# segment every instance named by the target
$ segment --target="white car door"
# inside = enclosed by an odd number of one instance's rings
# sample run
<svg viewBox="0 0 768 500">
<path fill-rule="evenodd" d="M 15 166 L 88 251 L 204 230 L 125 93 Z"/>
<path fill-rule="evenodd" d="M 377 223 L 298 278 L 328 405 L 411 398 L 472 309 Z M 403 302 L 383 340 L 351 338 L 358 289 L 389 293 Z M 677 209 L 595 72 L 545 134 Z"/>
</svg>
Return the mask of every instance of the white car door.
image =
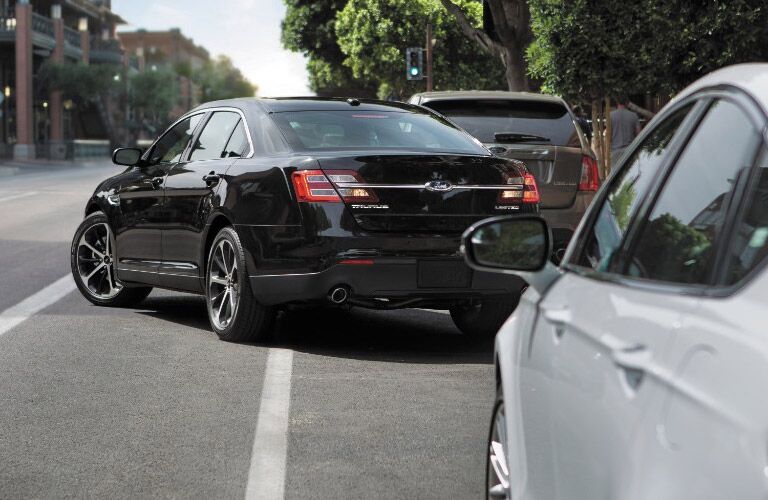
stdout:
<svg viewBox="0 0 768 500">
<path fill-rule="evenodd" d="M 521 363 L 522 369 L 519 379 L 527 471 L 523 498 L 542 499 L 583 499 L 618 498 L 622 487 L 623 471 L 643 409 L 652 400 L 661 398 L 658 381 L 645 372 L 663 370 L 658 364 L 668 347 L 673 326 L 680 317 L 682 308 L 659 303 L 651 292 L 630 288 L 606 279 L 632 219 L 655 184 L 668 152 L 678 147 L 693 118 L 694 103 L 683 103 L 649 131 L 613 180 L 601 206 L 586 224 L 566 261 L 573 262 L 547 292 L 539 305 L 539 317 Z"/>
<path fill-rule="evenodd" d="M 644 233 L 639 236 L 633 258 L 647 278 L 659 273 L 682 284 L 696 283 L 695 262 L 705 256 L 718 264 L 713 274 L 708 276 L 711 287 L 697 299 L 697 309 L 685 317 L 668 354 L 669 363 L 674 366 L 674 378 L 663 399 L 660 412 L 647 421 L 647 432 L 656 434 L 640 455 L 644 468 L 635 478 L 635 498 L 670 499 L 763 499 L 768 497 L 768 400 L 765 396 L 765 382 L 768 378 L 768 311 L 764 302 L 768 294 L 768 275 L 764 270 L 768 246 L 768 152 L 764 147 L 756 165 L 750 170 L 764 123 L 748 116 L 749 103 L 740 109 L 736 102 L 722 98 L 715 101 L 672 174 L 649 219 Z M 721 239 L 720 252 L 702 252 L 680 244 L 648 267 L 649 247 L 656 247 L 660 236 L 653 223 L 662 216 L 677 222 L 697 246 L 709 238 L 714 250 L 717 238 Z"/>
</svg>

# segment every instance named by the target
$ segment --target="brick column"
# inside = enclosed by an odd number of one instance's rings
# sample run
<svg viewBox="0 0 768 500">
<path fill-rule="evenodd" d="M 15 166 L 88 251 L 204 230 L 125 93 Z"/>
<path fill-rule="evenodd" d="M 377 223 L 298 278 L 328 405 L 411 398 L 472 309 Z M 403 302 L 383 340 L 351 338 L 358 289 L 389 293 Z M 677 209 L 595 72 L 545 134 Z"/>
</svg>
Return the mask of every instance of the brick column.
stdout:
<svg viewBox="0 0 768 500">
<path fill-rule="evenodd" d="M 49 152 L 51 159 L 58 160 L 66 159 L 66 147 L 64 139 L 63 120 L 63 100 L 61 91 L 52 91 L 50 95 L 50 114 L 51 124 Z M 51 56 L 51 60 L 56 63 L 64 63 L 64 46 L 65 42 L 64 33 L 64 23 L 61 17 L 61 5 L 54 5 L 52 8 L 52 15 L 54 27 L 54 33 L 56 44 Z"/>
<path fill-rule="evenodd" d="M 15 60 L 16 72 L 16 90 L 15 94 L 16 106 L 16 128 L 17 142 L 14 147 L 14 159 L 35 159 L 35 150 L 33 126 L 33 81 L 32 24 L 32 10 L 29 0 L 18 0 L 16 4 Z"/>
</svg>

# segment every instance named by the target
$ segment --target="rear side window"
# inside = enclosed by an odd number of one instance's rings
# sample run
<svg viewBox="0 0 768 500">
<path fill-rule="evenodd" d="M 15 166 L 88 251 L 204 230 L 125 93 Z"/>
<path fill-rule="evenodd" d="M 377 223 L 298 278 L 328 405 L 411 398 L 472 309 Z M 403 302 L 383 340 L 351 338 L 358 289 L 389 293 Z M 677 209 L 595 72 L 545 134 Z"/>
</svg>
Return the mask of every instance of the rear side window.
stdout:
<svg viewBox="0 0 768 500">
<path fill-rule="evenodd" d="M 628 275 L 644 279 L 685 284 L 707 284 L 711 281 L 716 249 L 722 233 L 735 185 L 740 175 L 745 175 L 753 164 L 760 139 L 757 131 L 745 113 L 734 103 L 724 100 L 714 102 L 684 150 L 666 182 L 630 254 L 628 261 Z"/>
<path fill-rule="evenodd" d="M 729 285 L 737 283 L 764 260 L 768 253 L 768 150 L 764 147 L 746 199 L 746 204 L 732 238 L 728 256 L 727 273 L 725 283 Z"/>
<path fill-rule="evenodd" d="M 239 114 L 234 112 L 214 112 L 210 119 L 209 119 L 195 144 L 190 157 L 190 161 L 198 161 L 224 158 L 227 154 L 225 150 L 229 141 L 236 129 L 241 119 Z"/>
<path fill-rule="evenodd" d="M 670 143 L 676 132 L 691 109 L 690 105 L 679 110 L 656 127 L 631 156 L 620 173 L 614 180 L 609 192 L 588 235 L 581 253 L 577 261 L 578 265 L 603 272 L 608 271 L 627 231 L 630 221 L 636 213 L 642 199 L 657 176 L 660 167 L 668 151 Z"/>
<path fill-rule="evenodd" d="M 489 155 L 488 151 L 465 133 L 445 120 L 434 115 L 403 112 L 355 110 L 357 111 L 307 111 L 274 113 L 271 116 L 295 151 L 340 150 L 385 150 L 389 149 L 400 150 Z"/>
<path fill-rule="evenodd" d="M 449 118 L 484 143 L 508 144 L 513 143 L 545 144 L 558 146 L 581 147 L 574 122 L 566 107 L 557 102 L 542 102 L 531 100 L 493 100 L 478 99 L 470 100 L 431 101 L 424 104 Z"/>
<path fill-rule="evenodd" d="M 232 134 L 223 152 L 223 157 L 240 157 L 247 153 L 249 148 L 246 131 L 242 120 L 240 120 Z"/>
</svg>

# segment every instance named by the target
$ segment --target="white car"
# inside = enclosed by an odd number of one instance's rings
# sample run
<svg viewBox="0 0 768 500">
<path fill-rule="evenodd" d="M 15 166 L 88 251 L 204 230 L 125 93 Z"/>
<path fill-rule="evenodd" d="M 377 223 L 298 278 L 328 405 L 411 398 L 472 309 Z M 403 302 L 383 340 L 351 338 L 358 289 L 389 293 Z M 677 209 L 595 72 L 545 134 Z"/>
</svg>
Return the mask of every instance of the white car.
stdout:
<svg viewBox="0 0 768 500">
<path fill-rule="evenodd" d="M 548 261 L 552 236 L 544 221 L 532 215 L 483 220 L 467 231 L 462 247 L 473 268 L 518 274 L 530 284 L 517 309 L 496 337 L 497 402 L 491 424 L 487 477 L 489 497 L 521 500 L 596 499 L 768 499 L 768 183 L 768 64 L 749 64 L 718 70 L 690 86 L 665 107 L 629 148 L 588 211 L 558 268 Z"/>
</svg>

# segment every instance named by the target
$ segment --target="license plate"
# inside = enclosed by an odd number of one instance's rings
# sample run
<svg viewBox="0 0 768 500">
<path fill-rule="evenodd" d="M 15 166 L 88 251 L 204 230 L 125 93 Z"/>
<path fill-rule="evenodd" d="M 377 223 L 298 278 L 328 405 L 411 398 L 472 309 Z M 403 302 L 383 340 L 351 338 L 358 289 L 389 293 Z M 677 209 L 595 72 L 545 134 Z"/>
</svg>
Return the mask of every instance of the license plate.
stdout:
<svg viewBox="0 0 768 500">
<path fill-rule="evenodd" d="M 471 280 L 471 271 L 467 265 L 462 261 L 458 260 L 420 260 L 418 263 L 418 279 L 417 284 L 419 288 L 469 288 Z"/>
</svg>

